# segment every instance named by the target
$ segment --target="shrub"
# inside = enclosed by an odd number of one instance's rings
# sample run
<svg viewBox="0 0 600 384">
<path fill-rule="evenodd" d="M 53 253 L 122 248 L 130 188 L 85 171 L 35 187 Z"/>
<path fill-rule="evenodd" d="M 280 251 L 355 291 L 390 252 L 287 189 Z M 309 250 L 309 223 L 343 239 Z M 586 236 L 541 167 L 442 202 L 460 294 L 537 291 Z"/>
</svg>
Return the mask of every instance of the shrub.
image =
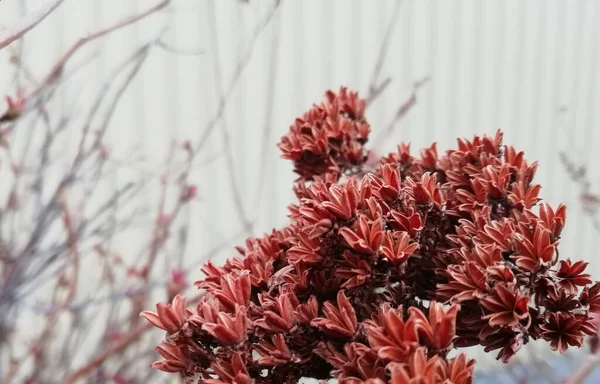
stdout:
<svg viewBox="0 0 600 384">
<path fill-rule="evenodd" d="M 290 207 L 290 225 L 261 237 L 247 239 L 246 246 L 236 248 L 242 257 L 231 258 L 221 268 L 208 262 L 202 270 L 206 277 L 195 284 L 207 293 L 195 308 L 187 308 L 185 298 L 177 295 L 171 304 L 158 303 L 156 313 L 145 311 L 141 315 L 168 334 L 157 349 L 164 359 L 152 366 L 205 384 L 296 383 L 301 378 L 338 379 L 341 384 L 471 383 L 474 363 L 463 354 L 448 356 L 454 348 L 481 345 L 488 351 L 498 351 L 497 358 L 506 363 L 526 342 L 541 338 L 548 341 L 552 349 L 565 352 L 569 346 L 581 347 L 584 336 L 597 334 L 590 314 L 600 311 L 600 283 L 592 283 L 584 261 L 558 260 L 557 248 L 566 217 L 565 205 L 552 208 L 538 197 L 541 186 L 533 183 L 537 163 L 527 164 L 523 153 L 503 144 L 500 130 L 494 137 L 477 136 L 472 140 L 458 139 L 458 148 L 439 155 L 435 144 L 413 157 L 409 145 L 400 144 L 396 152 L 382 158 L 376 167 L 369 162 L 366 146 L 370 127 L 365 118 L 365 101 L 343 87 L 338 93 L 327 92 L 324 102 L 315 106 L 294 122 L 279 144 L 283 158 L 292 160 L 298 177 L 294 189 L 299 201 Z"/>
</svg>

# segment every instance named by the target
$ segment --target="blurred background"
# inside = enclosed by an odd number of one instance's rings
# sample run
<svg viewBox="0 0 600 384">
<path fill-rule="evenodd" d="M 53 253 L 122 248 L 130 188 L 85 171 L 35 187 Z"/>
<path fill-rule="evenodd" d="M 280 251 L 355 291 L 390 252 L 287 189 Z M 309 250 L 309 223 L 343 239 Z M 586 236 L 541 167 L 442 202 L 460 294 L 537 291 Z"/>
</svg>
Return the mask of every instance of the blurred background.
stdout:
<svg viewBox="0 0 600 384">
<path fill-rule="evenodd" d="M 172 378 L 146 368 L 159 357 L 153 349 L 163 336 L 137 319 L 137 313 L 183 290 L 193 297 L 202 264 L 209 258 L 222 263 L 248 235 L 258 235 L 286 224 L 286 206 L 294 200 L 292 164 L 280 159 L 276 144 L 294 120 L 331 89 L 346 86 L 371 99 L 366 113 L 371 125 L 374 149 L 383 154 L 394 150 L 399 142 L 410 142 L 414 152 L 435 142 L 442 151 L 455 145 L 456 138 L 505 131 L 504 142 L 525 151 L 528 161 L 540 161 L 536 181 L 543 186 L 542 197 L 555 206 L 562 202 L 568 206 L 568 219 L 560 249 L 561 256 L 590 262 L 592 276 L 600 276 L 596 240 L 599 232 L 596 218 L 600 135 L 599 39 L 599 1 L 536 0 L 439 1 L 431 0 L 170 0 L 67 0 L 21 39 L 0 50 L 0 93 L 25 102 L 18 119 L 1 124 L 0 191 L 0 271 L 0 380 L 17 383 L 102 382 L 171 382 Z M 527 346 L 507 368 L 479 350 L 469 352 L 478 359 L 476 382 L 559 382 L 582 363 L 588 347 L 558 359 L 546 344 Z M 0 33 L 47 2 L 43 0 L 1 0 Z"/>
</svg>

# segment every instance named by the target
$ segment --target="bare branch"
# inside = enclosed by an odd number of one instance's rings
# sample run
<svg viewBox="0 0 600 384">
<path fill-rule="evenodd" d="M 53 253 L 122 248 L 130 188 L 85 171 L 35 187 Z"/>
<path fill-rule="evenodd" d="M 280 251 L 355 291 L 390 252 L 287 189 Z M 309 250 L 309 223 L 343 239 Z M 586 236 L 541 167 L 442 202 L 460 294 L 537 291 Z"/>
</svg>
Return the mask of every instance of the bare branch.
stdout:
<svg viewBox="0 0 600 384">
<path fill-rule="evenodd" d="M 46 0 L 37 8 L 28 14 L 15 25 L 7 30 L 0 33 L 0 49 L 4 48 L 25 35 L 26 33 L 30 31 L 35 27 L 51 13 L 59 7 L 65 0 Z"/>
<path fill-rule="evenodd" d="M 389 49 L 390 40 L 398 19 L 399 12 L 402 4 L 402 0 L 397 0 L 394 5 L 388 26 L 387 26 L 383 40 L 380 47 L 375 67 L 371 77 L 368 93 L 366 100 L 367 106 L 371 105 L 378 96 L 382 94 L 384 90 L 388 87 L 391 82 L 391 78 L 387 77 L 379 84 L 378 84 L 385 57 Z"/>
<path fill-rule="evenodd" d="M 196 156 L 206 144 L 210 136 L 225 112 L 230 96 L 233 92 L 241 76 L 249 63 L 253 53 L 255 44 L 262 33 L 270 23 L 280 6 L 282 0 L 276 0 L 274 5 L 266 16 L 264 20 L 258 24 L 254 30 L 248 47 L 237 64 L 231 81 L 226 89 L 223 93 L 223 97 L 219 99 L 219 104 L 217 112 L 206 125 L 203 133 L 194 149 L 194 156 Z"/>
<path fill-rule="evenodd" d="M 410 95 L 398 108 L 396 113 L 392 119 L 385 127 L 375 139 L 373 147 L 373 151 L 378 154 L 385 140 L 391 133 L 396 123 L 402 119 L 412 108 L 416 104 L 417 100 L 417 94 L 420 89 L 431 80 L 428 76 L 422 79 L 413 83 L 413 86 Z"/>
<path fill-rule="evenodd" d="M 100 365 L 113 354 L 123 351 L 126 348 L 133 342 L 137 340 L 147 331 L 151 328 L 151 324 L 143 324 L 133 331 L 125 338 L 107 349 L 88 363 L 88 364 L 69 375 L 64 382 L 69 384 L 74 383 L 80 378 L 90 374 L 92 370 Z"/>
<path fill-rule="evenodd" d="M 126 337 L 122 340 L 108 348 L 87 364 L 74 372 L 68 375 L 64 382 L 70 384 L 75 383 L 80 378 L 90 373 L 95 368 L 102 364 L 107 359 L 111 356 L 123 350 L 133 341 L 138 339 L 148 330 L 152 328 L 152 324 L 146 323 L 139 326 Z M 190 304 L 197 303 L 204 295 L 204 293 L 200 293 L 189 301 Z"/>
<path fill-rule="evenodd" d="M 159 39 L 156 43 L 157 46 L 167 52 L 178 55 L 188 55 L 186 56 L 202 55 L 205 53 L 204 50 L 198 48 L 194 49 L 179 47 Z"/>
<path fill-rule="evenodd" d="M 65 65 L 72 56 L 83 46 L 89 43 L 113 32 L 133 24 L 164 8 L 170 4 L 171 0 L 162 0 L 144 11 L 127 17 L 110 26 L 97 30 L 78 40 L 55 64 L 42 81 L 38 89 L 32 93 L 35 95 L 45 87 L 51 84 L 59 77 Z"/>
<path fill-rule="evenodd" d="M 600 350 L 594 353 L 589 355 L 577 370 L 564 381 L 565 384 L 579 384 L 584 383 L 587 377 L 597 368 L 600 363 Z"/>
</svg>

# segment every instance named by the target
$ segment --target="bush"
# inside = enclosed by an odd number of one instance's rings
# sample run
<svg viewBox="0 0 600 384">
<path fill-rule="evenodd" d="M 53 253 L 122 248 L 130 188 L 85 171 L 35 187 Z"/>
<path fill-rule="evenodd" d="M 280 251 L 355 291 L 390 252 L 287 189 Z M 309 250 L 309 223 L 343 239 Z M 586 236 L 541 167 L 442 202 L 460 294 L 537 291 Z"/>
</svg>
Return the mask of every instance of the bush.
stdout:
<svg viewBox="0 0 600 384">
<path fill-rule="evenodd" d="M 497 358 L 506 363 L 526 342 L 542 338 L 554 349 L 564 353 L 569 346 L 581 347 L 584 336 L 597 334 L 590 314 L 600 311 L 600 284 L 592 282 L 583 261 L 558 260 L 557 248 L 567 212 L 563 204 L 553 209 L 538 197 L 541 186 L 533 183 L 537 163 L 527 164 L 523 153 L 503 144 L 500 130 L 494 137 L 477 136 L 472 140 L 458 139 L 458 148 L 439 156 L 435 144 L 412 157 L 409 145 L 400 144 L 397 151 L 373 164 L 365 147 L 370 129 L 364 115 L 365 101 L 342 87 L 338 93 L 327 92 L 325 102 L 314 106 L 294 123 L 279 144 L 283 158 L 293 161 L 298 178 L 294 188 L 299 203 L 290 206 L 290 225 L 259 238 L 251 238 L 238 250 L 242 257 L 232 258 L 220 268 L 208 262 L 203 269 L 205 278 L 195 284 L 207 293 L 195 308 L 186 308 L 186 299 L 178 295 L 171 304 L 158 303 L 156 313 L 145 311 L 141 315 L 168 334 L 157 350 L 165 358 L 152 366 L 205 384 L 296 383 L 302 377 L 322 379 L 338 378 L 340 383 L 471 383 L 474 363 L 463 354 L 450 358 L 452 349 L 480 344 L 487 351 L 498 351 Z"/>
</svg>

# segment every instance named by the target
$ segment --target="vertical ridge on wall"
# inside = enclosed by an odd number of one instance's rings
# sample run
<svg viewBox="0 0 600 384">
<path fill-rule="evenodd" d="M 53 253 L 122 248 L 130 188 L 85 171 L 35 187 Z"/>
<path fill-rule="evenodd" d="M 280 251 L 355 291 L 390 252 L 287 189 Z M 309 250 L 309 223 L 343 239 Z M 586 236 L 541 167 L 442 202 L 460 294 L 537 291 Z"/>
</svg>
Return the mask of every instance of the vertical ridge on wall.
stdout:
<svg viewBox="0 0 600 384">
<path fill-rule="evenodd" d="M 278 139 L 276 134 L 275 119 L 274 114 L 277 113 L 275 106 L 276 101 L 282 93 L 277 86 L 280 79 L 281 73 L 279 66 L 281 60 L 280 56 L 281 24 L 282 15 L 281 12 L 275 21 L 269 37 L 270 41 L 268 52 L 266 71 L 263 71 L 264 77 L 263 81 L 267 88 L 267 102 L 264 107 L 265 111 L 265 133 L 261 139 L 261 156 L 263 156 L 266 168 L 264 171 L 266 176 L 259 180 L 260 184 L 257 190 L 257 195 L 255 196 L 256 206 L 265 206 L 267 224 L 265 226 L 266 230 L 276 227 L 279 222 L 278 218 L 281 204 L 279 195 L 276 191 L 275 183 L 270 183 L 269 180 L 278 180 L 277 172 L 278 168 L 273 166 L 278 158 L 278 152 L 274 141 Z M 257 202 L 264 202 L 260 195 L 269 191 L 272 198 L 269 203 L 261 205 Z M 269 182 L 269 187 L 265 186 Z M 268 175 L 272 175 L 269 179 Z"/>
</svg>

